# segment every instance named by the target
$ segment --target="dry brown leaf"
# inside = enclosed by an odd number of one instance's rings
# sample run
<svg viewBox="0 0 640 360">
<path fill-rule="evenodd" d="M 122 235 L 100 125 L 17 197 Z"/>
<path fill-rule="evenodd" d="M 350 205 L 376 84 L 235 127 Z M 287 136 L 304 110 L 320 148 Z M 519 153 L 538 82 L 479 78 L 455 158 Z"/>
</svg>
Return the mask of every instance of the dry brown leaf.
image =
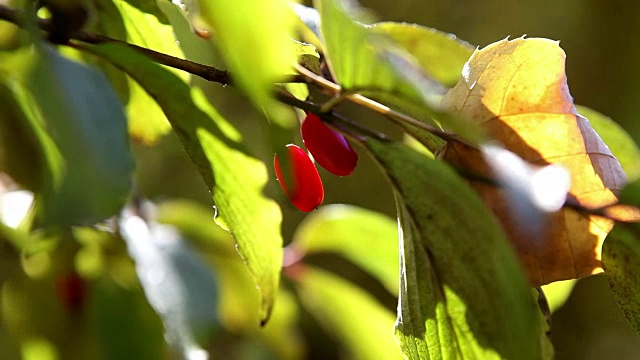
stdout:
<svg viewBox="0 0 640 360">
<path fill-rule="evenodd" d="M 616 193 L 626 182 L 626 177 L 619 163 L 591 126 L 588 120 L 577 113 L 568 89 L 565 72 L 565 54 L 556 41 L 538 38 L 502 40 L 475 52 L 466 64 L 459 82 L 444 98 L 444 104 L 462 116 L 481 125 L 492 138 L 527 161 L 537 165 L 560 164 L 571 173 L 572 183 L 569 196 L 585 207 L 596 208 L 617 202 Z M 548 215 L 543 233 L 532 234 L 526 225 L 527 220 L 512 217 L 503 190 L 478 182 L 471 182 L 499 218 L 512 241 L 532 284 L 537 286 L 555 281 L 578 278 L 601 272 L 601 244 L 613 225 L 613 221 L 600 217 L 583 215 L 573 210 L 565 208 Z M 482 175 L 492 176 L 479 151 L 457 143 L 449 143 L 443 152 L 443 158 L 455 165 Z"/>
</svg>

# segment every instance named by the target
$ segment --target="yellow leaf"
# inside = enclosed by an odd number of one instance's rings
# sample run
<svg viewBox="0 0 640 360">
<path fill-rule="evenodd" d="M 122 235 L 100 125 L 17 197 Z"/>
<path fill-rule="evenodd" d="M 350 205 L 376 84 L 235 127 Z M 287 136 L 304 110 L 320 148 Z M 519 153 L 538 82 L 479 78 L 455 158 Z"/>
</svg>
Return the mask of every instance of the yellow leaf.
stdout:
<svg viewBox="0 0 640 360">
<path fill-rule="evenodd" d="M 492 138 L 527 161 L 538 165 L 557 164 L 566 168 L 571 174 L 572 182 L 569 197 L 585 207 L 594 208 L 617 202 L 616 193 L 626 184 L 626 177 L 620 165 L 585 117 L 578 115 L 568 88 L 565 71 L 565 54 L 556 41 L 538 38 L 510 40 L 504 39 L 475 52 L 464 67 L 461 80 L 443 99 L 445 105 L 463 117 L 482 126 Z M 504 190 L 472 180 L 472 185 L 476 188 L 501 221 L 515 248 L 532 284 L 537 286 L 555 281 L 578 278 L 601 272 L 601 245 L 613 225 L 613 221 L 595 216 L 588 216 L 566 208 L 547 215 L 545 226 L 540 232 L 532 232 L 527 226 L 527 219 L 516 218 L 507 206 Z M 457 143 L 449 143 L 442 153 L 443 158 L 455 165 L 481 175 L 493 177 L 482 157 L 476 150 Z"/>
</svg>

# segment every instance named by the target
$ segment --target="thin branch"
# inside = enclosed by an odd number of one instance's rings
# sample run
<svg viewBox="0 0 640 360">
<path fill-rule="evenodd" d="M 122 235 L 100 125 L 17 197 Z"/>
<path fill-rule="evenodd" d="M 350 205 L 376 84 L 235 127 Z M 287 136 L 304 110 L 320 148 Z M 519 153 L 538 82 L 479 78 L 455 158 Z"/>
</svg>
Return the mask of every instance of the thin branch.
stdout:
<svg viewBox="0 0 640 360">
<path fill-rule="evenodd" d="M 566 208 L 570 208 L 582 214 L 593 215 L 609 219 L 621 223 L 636 223 L 640 222 L 640 209 L 634 205 L 630 205 L 617 202 L 603 207 L 595 208 L 587 208 L 580 204 L 574 199 L 567 198 L 563 207 Z"/>
<path fill-rule="evenodd" d="M 285 91 L 280 91 L 275 94 L 276 99 L 285 104 L 304 110 L 304 111 L 316 114 L 331 125 L 351 135 L 355 140 L 362 141 L 361 135 L 368 137 L 372 137 L 382 141 L 389 141 L 389 138 L 385 134 L 377 132 L 347 118 L 334 111 L 328 112 L 329 113 L 322 112 L 322 107 L 310 102 L 304 101 L 297 98 Z"/>
<path fill-rule="evenodd" d="M 231 83 L 231 77 L 229 71 L 197 63 L 172 56 L 146 48 L 108 37 L 93 33 L 82 31 L 77 31 L 70 35 L 70 39 L 91 44 L 99 44 L 112 43 L 127 46 L 145 55 L 154 61 L 158 63 L 196 75 L 208 81 L 215 82 L 225 85 Z M 23 27 L 25 23 L 24 15 L 21 11 L 8 7 L 4 5 L 0 5 L 0 20 L 4 20 Z M 38 19 L 37 24 L 39 28 L 45 31 L 51 30 L 51 24 L 49 20 L 42 19 Z"/>
<path fill-rule="evenodd" d="M 175 57 L 146 48 L 101 35 L 82 31 L 78 31 L 70 35 L 71 40 L 94 44 L 115 43 L 127 46 L 145 55 L 155 62 L 196 75 L 208 81 L 215 82 L 225 85 L 231 83 L 232 79 L 229 71 Z M 462 141 L 455 134 L 449 133 L 394 110 L 359 94 L 347 94 L 345 98 L 354 103 L 366 107 L 397 121 L 401 121 L 429 132 L 447 141 Z M 316 75 L 301 66 L 296 67 L 302 78 L 296 77 L 289 79 L 294 82 L 310 81 L 323 88 L 330 90 L 337 98 L 341 96 L 342 90 L 340 86 Z M 25 24 L 24 17 L 21 11 L 0 4 L 0 19 L 8 21 L 21 26 Z M 48 32 L 51 27 L 50 21 L 43 19 L 38 19 L 38 27 Z M 321 113 L 321 109 L 314 109 L 314 113 Z"/>
<path fill-rule="evenodd" d="M 454 141 L 463 143 L 473 147 L 455 134 L 437 128 L 405 114 L 401 113 L 362 95 L 345 93 L 339 85 L 317 75 L 301 66 L 295 67 L 300 75 L 287 80 L 287 82 L 306 82 L 311 83 L 325 90 L 337 98 L 342 98 L 386 116 L 397 123 L 407 124 L 431 133 L 447 141 Z M 208 81 L 219 83 L 224 85 L 232 83 L 232 78 L 229 71 L 179 58 L 119 40 L 97 34 L 81 31 L 70 34 L 70 40 L 93 44 L 117 43 L 131 48 L 147 56 L 153 61 L 200 77 Z M 364 127 L 334 112 L 322 113 L 323 107 L 298 99 L 281 91 L 276 93 L 276 98 L 283 103 L 317 114 L 332 125 L 337 126 L 342 130 L 346 127 L 354 130 L 360 134 L 377 138 L 381 140 L 389 140 L 385 135 Z M 616 204 L 598 209 L 588 208 L 570 200 L 566 200 L 564 207 L 571 208 L 581 213 L 600 216 L 620 222 L 640 222 L 640 211 L 637 207 L 621 204 Z M 26 23 L 22 12 L 0 4 L 0 19 L 24 27 Z M 44 31 L 51 31 L 51 23 L 44 19 L 37 19 L 37 26 Z M 478 180 L 476 176 L 457 168 L 462 177 Z M 493 179 L 485 179 L 487 183 L 494 184 L 498 183 Z M 347 130 L 349 134 L 357 138 L 351 131 Z M 75 46 L 70 42 L 67 46 Z"/>
<path fill-rule="evenodd" d="M 342 88 L 337 84 L 330 81 L 316 74 L 301 66 L 297 65 L 295 68 L 302 76 L 308 79 L 314 84 L 330 92 L 335 97 L 339 97 L 343 96 L 348 100 L 356 104 L 360 105 L 387 117 L 396 122 L 401 122 L 426 131 L 435 135 L 446 141 L 454 141 L 463 143 L 472 147 L 475 147 L 462 139 L 455 134 L 440 129 L 434 126 L 425 123 L 412 117 L 394 110 L 385 105 L 371 99 L 360 94 L 343 94 Z"/>
</svg>

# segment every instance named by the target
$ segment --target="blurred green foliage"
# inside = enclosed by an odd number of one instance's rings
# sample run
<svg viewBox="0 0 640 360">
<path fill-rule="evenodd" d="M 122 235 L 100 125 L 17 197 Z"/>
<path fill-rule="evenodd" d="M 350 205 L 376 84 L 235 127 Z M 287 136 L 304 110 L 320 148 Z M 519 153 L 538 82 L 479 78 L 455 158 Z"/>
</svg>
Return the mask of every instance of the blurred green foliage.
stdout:
<svg viewBox="0 0 640 360">
<path fill-rule="evenodd" d="M 401 355 L 392 337 L 397 297 L 398 269 L 396 205 L 387 180 L 372 159 L 364 155 L 353 176 L 346 178 L 333 177 L 321 169 L 327 195 L 326 206 L 306 216 L 290 205 L 262 164 L 269 164 L 273 155 L 272 130 L 263 117 L 237 89 L 212 84 L 176 71 L 179 87 L 155 88 L 168 99 L 185 95 L 184 88 L 200 88 L 220 114 L 201 118 L 184 102 L 164 114 L 176 123 L 186 116 L 187 129 L 173 134 L 155 102 L 134 82 L 135 68 L 128 76 L 95 56 L 66 49 L 63 53 L 102 70 L 125 106 L 132 141 L 130 145 L 136 166 L 134 192 L 137 198 L 147 198 L 157 204 L 155 211 L 140 209 L 147 218 L 175 227 L 181 235 L 178 241 L 196 251 L 217 282 L 218 300 L 210 304 L 218 316 L 198 343 L 214 359 L 263 359 L 390 358 Z M 0 359 L 172 359 L 190 356 L 166 345 L 163 318 L 150 306 L 127 248 L 112 222 L 98 222 L 94 225 L 30 229 L 36 213 L 32 210 L 19 227 L 0 226 Z M 362 0 L 368 16 L 385 20 L 414 22 L 451 33 L 480 47 L 507 36 L 542 36 L 561 40 L 567 56 L 569 85 L 577 101 L 611 116 L 638 142 L 640 138 L 640 124 L 635 120 L 638 71 L 634 65 L 640 55 L 622 34 L 638 34 L 640 25 L 634 18 L 638 5 L 587 1 L 500 2 L 495 0 L 431 1 L 404 0 L 395 2 Z M 284 241 L 284 278 L 268 292 L 276 302 L 270 322 L 260 328 L 260 295 L 250 271 L 237 252 L 233 237 L 213 220 L 217 217 L 209 191 L 214 180 L 201 180 L 202 169 L 217 161 L 238 165 L 244 158 L 216 158 L 225 146 L 210 145 L 196 167 L 180 145 L 185 133 L 212 126 L 206 122 L 218 116 L 224 135 L 243 142 L 242 156 L 261 170 L 260 181 L 247 178 L 247 189 L 277 200 L 282 212 L 281 235 L 266 247 L 275 253 L 266 267 L 280 269 L 280 242 Z M 601 275 L 570 285 L 548 289 L 553 316 L 552 337 L 558 359 L 628 358 L 640 351 L 638 339 L 619 311 Z M 234 68 L 255 56 L 251 44 L 229 58 L 234 38 L 225 38 L 221 49 L 196 36 L 177 8 L 165 1 L 127 0 L 84 1 L 95 13 L 87 29 L 194 61 Z M 9 61 L 16 50 L 34 35 L 0 20 L 0 126 L 19 118 L 39 118 L 40 112 L 65 118 L 50 97 L 64 86 L 36 79 L 45 91 L 38 107 L 18 95 L 16 102 L 5 94 L 24 94 L 24 83 L 13 77 L 29 64 Z M 266 113 L 286 116 L 284 135 L 300 139 L 290 131 L 292 116 L 269 102 L 266 88 L 285 55 L 277 50 L 288 46 L 282 43 L 264 53 L 273 61 L 266 72 L 259 69 L 240 80 L 241 89 L 256 94 L 256 103 L 274 107 Z M 22 157 L 34 167 L 13 171 L 28 188 L 41 165 L 33 154 L 34 134 L 20 135 L 29 142 L 14 141 L 15 129 L 0 127 L 2 168 L 17 169 L 7 161 Z M 245 11 L 252 15 L 251 27 L 240 17 L 220 20 L 213 3 L 204 17 L 218 27 L 261 33 L 253 26 L 273 19 L 247 5 Z M 122 172 L 104 174 L 90 164 L 90 151 L 63 137 L 62 145 L 74 145 L 68 152 L 87 163 L 83 170 L 120 181 L 128 170 L 128 154 L 120 154 Z M 383 117 L 346 105 L 343 113 L 396 138 L 400 132 Z M 122 188 L 101 190 L 81 176 L 72 189 L 116 199 L 111 208 L 123 204 Z M 40 54 L 51 66 L 82 67 L 47 48 Z M 0 214 L 5 221 L 22 204 L 2 196 Z M 61 80 L 73 88 L 88 88 L 87 77 L 68 76 Z M 115 123 L 121 116 L 106 108 L 96 126 Z M 69 215 L 66 201 L 52 210 L 57 215 L 80 217 L 95 215 L 90 211 Z M 104 144 L 106 153 L 117 157 L 120 139 Z M 280 226 L 277 216 L 260 212 L 254 216 L 273 220 L 271 231 Z M 636 173 L 635 153 L 626 164 Z M 253 89 L 252 76 L 260 76 L 259 86 Z M 108 138 L 107 133 L 96 130 L 94 136 Z M 9 107 L 18 111 L 7 117 Z"/>
</svg>

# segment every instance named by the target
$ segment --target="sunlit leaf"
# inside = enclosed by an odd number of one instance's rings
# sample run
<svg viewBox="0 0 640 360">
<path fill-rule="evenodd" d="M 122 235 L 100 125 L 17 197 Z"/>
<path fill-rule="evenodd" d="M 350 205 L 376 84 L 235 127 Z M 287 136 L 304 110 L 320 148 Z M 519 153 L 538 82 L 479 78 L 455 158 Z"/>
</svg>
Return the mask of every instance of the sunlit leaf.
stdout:
<svg viewBox="0 0 640 360">
<path fill-rule="evenodd" d="M 372 26 L 357 22 L 363 17 L 363 11 L 352 2 L 343 0 L 318 0 L 314 2 L 320 13 L 322 34 L 325 42 L 325 55 L 335 78 L 339 85 L 346 91 L 358 92 L 377 100 L 388 106 L 406 113 L 420 120 L 434 124 L 433 119 L 454 130 L 461 136 L 474 142 L 479 142 L 481 135 L 476 126 L 464 123 L 447 112 L 442 111 L 441 100 L 447 89 L 435 78 L 424 72 L 420 62 L 407 51 L 408 44 L 396 43 L 395 39 Z M 412 126 L 405 125 L 405 130 L 419 140 L 430 135 Z M 426 139 L 426 144 L 432 140 Z"/>
<path fill-rule="evenodd" d="M 95 6 L 99 11 L 100 16 L 96 16 L 88 25 L 89 30 L 98 34 L 147 48 L 180 58 L 184 57 L 181 51 L 172 26 L 168 22 L 167 18 L 159 8 L 164 3 L 157 3 L 153 0 L 95 0 Z M 168 133 L 171 127 L 162 111 L 155 102 L 137 83 L 123 73 L 104 61 L 90 57 L 84 57 L 86 62 L 100 67 L 109 79 L 125 105 L 130 135 L 135 140 L 144 144 L 150 145 L 156 142 L 159 137 Z M 188 78 L 187 73 L 180 73 L 183 77 Z"/>
<path fill-rule="evenodd" d="M 174 347 L 187 359 L 201 359 L 205 350 L 199 346 L 198 340 L 205 341 L 216 324 L 215 304 L 217 300 L 217 287 L 210 271 L 197 254 L 189 248 L 176 230 L 172 227 L 145 220 L 126 211 L 120 222 L 120 227 L 130 255 L 134 259 L 138 277 L 150 304 L 162 319 L 167 340 Z"/>
<path fill-rule="evenodd" d="M 300 65 L 316 74 L 320 74 L 321 70 L 320 56 L 315 46 L 310 44 L 294 41 L 297 58 Z M 286 90 L 300 100 L 306 100 L 309 95 L 308 85 L 304 83 L 287 83 L 283 85 Z M 282 159 L 287 157 L 281 156 Z"/>
<path fill-rule="evenodd" d="M 561 308 L 566 302 L 569 298 L 576 284 L 577 280 L 573 280 L 559 281 L 541 287 L 544 293 L 548 303 L 550 311 L 554 312 Z"/>
<path fill-rule="evenodd" d="M 632 138 L 620 125 L 610 118 L 592 109 L 582 106 L 576 106 L 578 113 L 586 117 L 590 123 L 619 161 L 630 182 L 640 177 L 640 150 Z"/>
<path fill-rule="evenodd" d="M 510 41 L 503 40 L 476 51 L 465 66 L 460 82 L 449 92 L 443 101 L 451 109 L 470 121 L 485 128 L 489 135 L 509 150 L 535 165 L 557 164 L 567 169 L 571 175 L 571 187 L 569 197 L 586 207 L 600 207 L 616 202 L 615 192 L 623 187 L 626 177 L 617 160 L 591 126 L 588 120 L 577 113 L 568 89 L 565 71 L 565 54 L 555 41 L 535 38 L 529 39 L 519 38 Z M 582 215 L 571 209 L 564 209 L 544 216 L 545 225 L 534 231 L 530 228 L 528 219 L 514 215 L 508 204 L 508 195 L 498 188 L 479 182 L 472 183 L 499 218 L 516 248 L 531 283 L 535 285 L 546 284 L 555 281 L 582 277 L 601 272 L 600 253 L 602 242 L 613 225 L 612 221 L 599 217 Z M 493 179 L 498 175 L 487 168 L 484 160 L 473 150 L 459 143 L 450 143 L 443 158 L 468 172 Z"/>
<path fill-rule="evenodd" d="M 608 279 L 616 301 L 635 330 L 640 334 L 640 223 L 618 223 L 603 244 L 602 253 L 602 261 L 605 273 Z M 622 192 L 620 201 L 640 207 L 640 180 L 632 183 Z"/>
<path fill-rule="evenodd" d="M 294 14 L 285 0 L 250 0 L 238 2 L 231 2 L 223 0 L 199 1 L 202 17 L 211 27 L 213 32 L 212 37 L 214 44 L 220 49 L 228 68 L 234 73 L 234 83 L 247 93 L 256 106 L 265 108 L 268 114 L 276 119 L 283 114 L 284 107 L 272 99 L 273 83 L 282 80 L 284 75 L 290 72 L 291 67 L 296 61 L 293 43 L 289 37 L 294 24 Z"/>
<path fill-rule="evenodd" d="M 393 313 L 384 307 L 371 296 L 356 286 L 330 273 L 311 267 L 304 267 L 297 282 L 298 293 L 303 305 L 325 328 L 333 336 L 346 347 L 351 359 L 401 359 L 401 353 L 392 336 L 394 317 Z"/>
<path fill-rule="evenodd" d="M 110 61 L 126 72 L 157 100 L 205 181 L 212 190 L 219 216 L 230 230 L 237 244 L 237 249 L 254 277 L 261 296 L 260 309 L 260 320 L 266 322 L 271 311 L 279 280 L 280 269 L 282 264 L 282 239 L 280 233 L 281 213 L 276 203 L 263 197 L 262 190 L 268 179 L 267 169 L 263 163 L 247 154 L 240 142 L 240 134 L 213 109 L 198 89 L 192 89 L 173 74 L 129 49 L 116 45 L 104 45 L 90 48 L 97 54 Z"/>
<path fill-rule="evenodd" d="M 119 101 L 103 75 L 97 71 L 59 56 L 53 49 L 43 46 L 37 50 L 33 66 L 29 72 L 27 85 L 30 90 L 43 118 L 44 128 L 52 143 L 45 144 L 47 161 L 43 187 L 40 193 L 41 220 L 44 225 L 68 225 L 82 223 L 94 223 L 113 215 L 120 210 L 129 193 L 133 164 L 126 133 L 126 119 Z"/>
<path fill-rule="evenodd" d="M 305 68 L 317 74 L 320 74 L 321 68 L 320 56 L 315 46 L 310 44 L 299 42 L 294 40 L 295 50 L 299 64 Z M 287 83 L 283 85 L 286 90 L 300 100 L 306 100 L 309 95 L 308 85 L 304 83 Z"/>
<path fill-rule="evenodd" d="M 374 23 L 371 28 L 373 32 L 388 36 L 394 40 L 408 52 L 412 54 L 425 72 L 446 86 L 451 87 L 456 84 L 460 76 L 463 66 L 472 54 L 474 49 L 471 45 L 458 39 L 452 34 L 443 33 L 435 29 L 415 24 L 391 22 Z"/>
<path fill-rule="evenodd" d="M 127 32 L 127 42 L 180 58 L 184 57 L 180 49 L 172 27 L 168 22 L 154 1 L 139 1 L 138 7 L 133 6 L 131 1 L 113 0 L 121 15 Z M 161 109 L 151 97 L 134 81 L 128 76 L 129 96 L 126 107 L 128 120 L 129 130 L 133 138 L 141 142 L 148 144 L 154 143 L 158 137 L 168 133 L 171 127 Z M 181 72 L 175 73 L 187 80 L 188 74 Z"/>
<path fill-rule="evenodd" d="M 300 42 L 294 40 L 295 48 L 295 52 L 297 56 L 298 63 L 307 69 L 313 72 L 313 73 L 320 74 L 321 70 L 320 57 L 316 48 L 314 45 Z"/>
<path fill-rule="evenodd" d="M 323 0 L 315 2 L 321 17 L 321 29 L 325 44 L 325 52 L 332 71 L 339 84 L 346 90 L 383 92 L 389 95 L 403 97 L 418 104 L 424 101 L 418 89 L 406 79 L 401 76 L 390 60 L 383 57 L 383 50 L 390 54 L 397 49 L 383 37 L 373 32 L 365 25 L 352 18 L 362 14 L 362 10 L 358 9 L 354 3 L 341 0 Z M 429 96 L 443 95 L 444 89 L 436 81 L 428 79 L 424 75 L 426 84 L 421 85 L 431 87 Z M 408 59 L 406 63 L 410 64 L 412 60 Z"/>
<path fill-rule="evenodd" d="M 99 11 L 100 16 L 96 17 L 86 24 L 85 30 L 123 41 L 127 41 L 127 30 L 120 12 L 118 8 L 112 0 L 94 0 L 94 5 Z M 126 75 L 106 62 L 91 56 L 82 56 L 82 53 L 75 52 L 74 55 L 82 58 L 86 64 L 100 68 L 109 80 L 122 101 L 125 103 L 129 100 L 129 83 Z M 61 51 L 71 52 L 73 49 L 62 47 Z"/>
<path fill-rule="evenodd" d="M 366 209 L 353 206 L 343 205 L 327 205 L 308 215 L 298 227 L 293 237 L 293 241 L 289 247 L 296 253 L 305 254 L 328 252 L 339 254 L 368 272 L 377 279 L 393 294 L 398 294 L 398 265 L 397 222 L 383 215 Z"/>
<path fill-rule="evenodd" d="M 369 138 L 365 144 L 383 168 L 395 188 L 401 227 L 400 294 L 396 334 L 406 357 L 414 359 L 463 358 L 499 358 L 538 359 L 540 355 L 538 318 L 526 282 L 514 253 L 496 221 L 474 191 L 448 167 L 437 161 L 424 156 L 402 144 L 380 142 Z"/>
<path fill-rule="evenodd" d="M 213 208 L 207 208 L 195 202 L 184 200 L 171 200 L 159 204 L 157 209 L 156 220 L 161 223 L 168 224 L 174 226 L 184 235 L 194 242 L 199 245 L 205 246 L 221 256 L 230 257 L 236 256 L 231 234 L 223 229 L 216 223 L 214 218 L 215 212 Z"/>
</svg>

